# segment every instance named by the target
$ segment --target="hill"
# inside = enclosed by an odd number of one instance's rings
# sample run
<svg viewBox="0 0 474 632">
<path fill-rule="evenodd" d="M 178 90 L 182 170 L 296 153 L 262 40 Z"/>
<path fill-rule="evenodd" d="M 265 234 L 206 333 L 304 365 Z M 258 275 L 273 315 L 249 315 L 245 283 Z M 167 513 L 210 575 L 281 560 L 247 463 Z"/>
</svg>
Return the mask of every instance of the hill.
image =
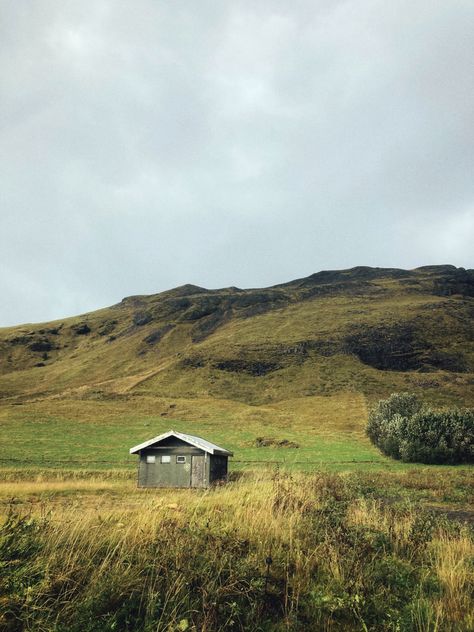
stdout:
<svg viewBox="0 0 474 632">
<path fill-rule="evenodd" d="M 10 445 L 8 458 L 28 463 L 64 461 L 125 460 L 127 447 L 173 426 L 180 430 L 206 434 L 249 459 L 304 459 L 305 450 L 311 450 L 311 458 L 332 461 L 381 459 L 364 437 L 367 404 L 394 391 L 407 390 L 421 393 L 424 399 L 440 406 L 447 404 L 474 406 L 474 271 L 447 265 L 426 267 L 410 270 L 359 267 L 349 270 L 320 272 L 302 279 L 264 289 L 226 288 L 212 291 L 189 284 L 157 295 L 128 297 L 112 307 L 55 322 L 0 329 L 0 417 L 3 437 Z M 291 451 L 287 444 L 301 446 Z"/>
</svg>

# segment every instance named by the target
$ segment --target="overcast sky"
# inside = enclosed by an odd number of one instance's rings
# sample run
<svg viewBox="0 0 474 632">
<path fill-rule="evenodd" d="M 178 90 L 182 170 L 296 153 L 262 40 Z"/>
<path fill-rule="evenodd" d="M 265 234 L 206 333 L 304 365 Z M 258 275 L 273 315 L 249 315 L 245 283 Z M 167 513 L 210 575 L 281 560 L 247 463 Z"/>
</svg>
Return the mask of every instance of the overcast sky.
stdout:
<svg viewBox="0 0 474 632">
<path fill-rule="evenodd" d="M 474 268 L 474 2 L 470 0 L 226 0 L 55 0 L 1 0 L 0 13 L 0 326 L 59 318 L 110 305 L 131 294 L 154 293 L 189 282 L 207 287 L 271 285 L 319 271 L 365 265 L 411 268 L 426 264 L 447 263 Z"/>
</svg>

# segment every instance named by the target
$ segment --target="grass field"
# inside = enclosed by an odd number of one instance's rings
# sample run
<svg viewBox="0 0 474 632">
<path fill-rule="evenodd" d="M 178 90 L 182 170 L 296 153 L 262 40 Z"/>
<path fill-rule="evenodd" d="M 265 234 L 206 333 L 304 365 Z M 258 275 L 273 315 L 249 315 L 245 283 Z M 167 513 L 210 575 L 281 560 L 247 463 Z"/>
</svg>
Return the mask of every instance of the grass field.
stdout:
<svg viewBox="0 0 474 632">
<path fill-rule="evenodd" d="M 292 400 L 275 405 L 257 406 L 222 400 L 175 400 L 171 402 L 138 396 L 122 402 L 65 400 L 49 399 L 0 410 L 2 444 L 9 447 L 0 456 L 2 466 L 70 468 L 135 468 L 137 458 L 128 454 L 128 448 L 172 428 L 207 438 L 235 452 L 230 468 L 241 469 L 252 462 L 279 463 L 293 469 L 370 469 L 403 470 L 412 467 L 392 460 L 382 455 L 365 437 L 366 407 L 364 398 L 354 393 L 341 393 L 332 397 L 308 397 L 303 400 Z M 274 440 L 275 446 L 258 448 L 256 443 L 258 437 Z M 283 439 L 299 447 L 279 447 L 277 443 Z"/>
<path fill-rule="evenodd" d="M 1 410 L 2 445 L 7 445 L 0 473 L 0 628 L 5 631 L 52 632 L 263 631 L 304 630 L 392 632 L 468 632 L 474 624 L 473 570 L 474 550 L 474 479 L 472 466 L 423 466 L 396 462 L 381 455 L 365 438 L 366 400 L 360 394 L 349 392 L 256 406 L 234 401 L 207 399 L 154 398 L 143 394 L 112 400 L 45 398 Z M 203 435 L 235 451 L 228 485 L 209 490 L 139 490 L 136 486 L 136 459 L 128 455 L 128 447 L 170 428 Z M 292 441 L 300 447 L 256 447 L 257 437 Z"/>
<path fill-rule="evenodd" d="M 236 464 L 246 461 L 283 461 L 289 463 L 349 461 L 385 461 L 363 436 L 365 410 L 363 401 L 354 394 L 336 398 L 313 398 L 305 403 L 306 411 L 299 405 L 297 418 L 293 419 L 292 401 L 275 406 L 257 407 L 225 401 L 176 400 L 170 405 L 165 402 L 139 398 L 121 403 L 85 401 L 46 401 L 7 409 L 3 414 L 1 430 L 3 442 L 9 446 L 4 463 L 30 464 L 45 466 L 86 465 L 95 462 L 111 467 L 133 467 L 136 457 L 128 456 L 128 448 L 173 427 L 178 430 L 208 437 L 234 451 Z M 284 439 L 296 443 L 299 448 L 255 447 L 257 437 L 270 437 L 277 441 Z"/>
</svg>

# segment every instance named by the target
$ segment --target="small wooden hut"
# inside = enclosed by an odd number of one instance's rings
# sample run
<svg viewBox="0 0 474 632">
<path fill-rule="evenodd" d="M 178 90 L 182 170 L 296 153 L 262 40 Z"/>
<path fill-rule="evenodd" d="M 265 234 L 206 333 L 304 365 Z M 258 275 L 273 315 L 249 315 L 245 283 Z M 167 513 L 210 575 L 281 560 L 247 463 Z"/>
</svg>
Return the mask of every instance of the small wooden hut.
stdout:
<svg viewBox="0 0 474 632">
<path fill-rule="evenodd" d="M 216 481 L 225 479 L 228 469 L 228 457 L 233 456 L 232 452 L 199 437 L 171 430 L 130 449 L 130 454 L 139 454 L 138 481 L 138 487 L 151 487 L 206 488 Z"/>
</svg>

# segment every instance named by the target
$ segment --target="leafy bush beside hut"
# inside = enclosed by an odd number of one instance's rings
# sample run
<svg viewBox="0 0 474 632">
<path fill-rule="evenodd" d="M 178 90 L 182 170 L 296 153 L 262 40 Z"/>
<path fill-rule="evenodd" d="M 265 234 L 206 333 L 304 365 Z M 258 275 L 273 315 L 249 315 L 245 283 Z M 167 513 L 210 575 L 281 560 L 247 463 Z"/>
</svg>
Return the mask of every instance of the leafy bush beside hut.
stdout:
<svg viewBox="0 0 474 632">
<path fill-rule="evenodd" d="M 395 393 L 385 400 L 380 400 L 370 412 L 367 428 L 367 434 L 373 443 L 389 456 L 407 462 L 418 462 L 430 464 L 454 464 L 474 462 L 474 410 L 453 408 L 441 411 L 433 410 L 423 403 L 415 394 L 403 393 Z"/>
</svg>

